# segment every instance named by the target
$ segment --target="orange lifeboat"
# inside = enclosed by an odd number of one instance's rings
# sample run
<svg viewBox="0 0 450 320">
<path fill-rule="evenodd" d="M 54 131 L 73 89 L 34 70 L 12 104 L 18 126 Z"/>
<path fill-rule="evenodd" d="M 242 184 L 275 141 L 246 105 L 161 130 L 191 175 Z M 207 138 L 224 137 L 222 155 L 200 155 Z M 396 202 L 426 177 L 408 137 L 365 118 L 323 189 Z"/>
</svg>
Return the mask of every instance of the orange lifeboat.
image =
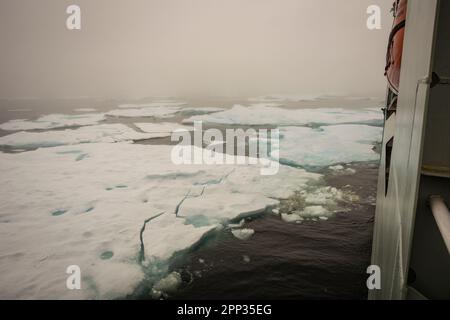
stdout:
<svg viewBox="0 0 450 320">
<path fill-rule="evenodd" d="M 392 91 L 398 94 L 400 82 L 400 77 L 402 58 L 403 47 L 407 8 L 407 0 L 396 0 L 394 3 L 394 22 L 392 30 L 389 37 L 389 42 L 387 52 L 385 75 L 386 76 L 390 87 Z"/>
</svg>

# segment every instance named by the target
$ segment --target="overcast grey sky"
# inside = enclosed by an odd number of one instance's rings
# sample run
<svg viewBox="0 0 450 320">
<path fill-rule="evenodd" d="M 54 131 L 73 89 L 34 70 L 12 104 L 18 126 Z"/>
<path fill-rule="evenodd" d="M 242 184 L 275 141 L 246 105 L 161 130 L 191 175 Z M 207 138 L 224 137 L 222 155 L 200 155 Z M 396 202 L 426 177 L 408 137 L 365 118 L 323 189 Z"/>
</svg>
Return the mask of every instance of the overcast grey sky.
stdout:
<svg viewBox="0 0 450 320">
<path fill-rule="evenodd" d="M 383 73 L 387 38 L 393 19 L 389 12 L 393 0 L 107 0 L 0 0 L 0 97 L 76 97 L 80 96 L 118 98 L 158 95 L 216 95 L 249 96 L 273 93 L 336 93 L 358 95 L 383 96 L 385 89 Z M 66 29 L 66 6 L 77 3 L 82 9 L 82 31 L 70 31 Z M 366 8 L 373 3 L 382 8 L 382 30 L 369 31 L 366 27 Z"/>
</svg>

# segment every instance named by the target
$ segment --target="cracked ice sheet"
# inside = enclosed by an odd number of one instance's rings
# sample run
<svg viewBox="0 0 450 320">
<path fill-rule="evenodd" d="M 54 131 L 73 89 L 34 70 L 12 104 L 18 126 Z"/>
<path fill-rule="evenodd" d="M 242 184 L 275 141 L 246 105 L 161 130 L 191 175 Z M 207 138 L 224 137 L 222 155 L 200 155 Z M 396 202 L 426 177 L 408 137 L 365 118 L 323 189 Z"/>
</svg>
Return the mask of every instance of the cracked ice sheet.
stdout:
<svg viewBox="0 0 450 320">
<path fill-rule="evenodd" d="M 23 131 L 12 134 L 6 136 L 0 137 L 0 145 L 5 146 L 9 146 L 17 148 L 25 148 L 48 147 L 64 145 L 71 145 L 83 143 L 91 143 L 95 142 L 110 143 L 128 141 L 147 139 L 157 137 L 170 135 L 170 133 L 163 134 L 151 133 L 142 133 L 134 130 L 123 124 L 100 124 L 102 125 L 87 126 L 76 129 L 70 129 L 54 131 L 36 132 L 29 132 Z"/>
<path fill-rule="evenodd" d="M 326 126 L 315 129 L 300 127 L 285 127 L 280 129 L 280 145 L 279 156 L 281 162 L 303 166 L 327 166 L 335 164 L 378 160 L 380 155 L 373 150 L 374 143 L 381 141 L 383 128 L 363 125 L 337 125 L 335 126 Z"/>
<path fill-rule="evenodd" d="M 202 121 L 207 123 L 226 124 L 261 125 L 289 126 L 290 125 L 327 124 L 361 123 L 382 125 L 383 116 L 382 112 L 373 110 L 372 108 L 359 110 L 338 108 L 297 109 L 287 109 L 273 106 L 272 104 L 256 104 L 248 107 L 240 105 L 236 105 L 231 109 L 206 115 L 197 115 L 183 120 L 183 123 L 192 123 L 195 121 Z"/>
<path fill-rule="evenodd" d="M 11 120 L 7 122 L 0 125 L 0 129 L 8 131 L 24 130 L 45 129 L 51 129 L 75 126 L 81 126 L 94 125 L 106 119 L 104 113 L 91 113 L 89 114 L 68 115 L 62 114 L 52 114 L 43 116 L 35 120 L 19 119 L 15 120 Z"/>
<path fill-rule="evenodd" d="M 215 226 L 217 221 L 234 217 L 242 213 L 257 212 L 278 202 L 274 197 L 286 197 L 309 181 L 317 179 L 321 176 L 282 166 L 277 176 L 260 176 L 260 166 L 176 166 L 170 161 L 171 147 L 130 144 L 125 143 L 111 144 L 92 143 L 39 149 L 18 154 L 0 153 L 0 174 L 2 181 L 0 188 L 0 298 L 17 299 L 41 298 L 76 299 L 125 297 L 144 279 L 144 273 L 138 263 L 140 244 L 139 234 L 144 220 L 162 211 L 167 213 L 147 224 L 144 235 L 146 261 L 168 258 L 175 252 L 189 247 Z M 180 210 L 180 216 L 195 217 L 202 213 L 210 222 L 198 227 L 185 222 L 185 218 L 176 218 L 173 213 L 176 206 L 189 190 L 194 194 L 200 194 L 205 185 L 203 196 L 186 199 Z M 79 265 L 82 273 L 82 290 L 66 290 L 66 267 L 74 264 Z M 102 254 L 108 251 L 114 255 L 107 260 L 102 260 Z M 88 156 L 77 162 L 80 153 Z"/>
</svg>

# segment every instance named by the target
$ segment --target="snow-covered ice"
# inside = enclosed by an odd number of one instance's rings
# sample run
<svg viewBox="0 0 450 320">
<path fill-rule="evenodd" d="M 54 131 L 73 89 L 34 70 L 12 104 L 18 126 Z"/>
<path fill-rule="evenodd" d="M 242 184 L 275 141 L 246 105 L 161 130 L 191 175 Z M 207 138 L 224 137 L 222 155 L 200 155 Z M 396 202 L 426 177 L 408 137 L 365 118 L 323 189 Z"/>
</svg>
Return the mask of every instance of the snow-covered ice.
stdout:
<svg viewBox="0 0 450 320">
<path fill-rule="evenodd" d="M 251 238 L 255 232 L 253 229 L 243 228 L 245 229 L 235 229 L 231 230 L 231 232 L 237 239 L 242 240 L 247 240 Z"/>
<path fill-rule="evenodd" d="M 138 104 L 122 104 L 117 107 L 125 109 L 128 108 L 138 109 L 141 108 L 146 108 L 165 107 L 180 107 L 186 105 L 186 103 L 185 102 L 167 101 L 160 101 L 162 102 L 157 102 Z"/>
<path fill-rule="evenodd" d="M 363 125 L 337 125 L 333 126 L 325 126 L 317 128 L 299 127 L 282 127 L 280 130 L 280 141 L 278 150 L 274 148 L 272 155 L 279 156 L 281 162 L 286 164 L 302 166 L 328 166 L 336 164 L 369 161 L 374 161 L 379 159 L 380 155 L 373 150 L 374 143 L 381 141 L 383 128 L 379 127 Z"/>
<path fill-rule="evenodd" d="M 170 135 L 166 134 L 146 133 L 138 132 L 123 124 L 101 124 L 99 125 L 87 126 L 74 129 L 56 130 L 40 132 L 33 132 L 23 131 L 0 137 L 0 146 L 8 146 L 16 148 L 27 148 L 48 147 L 64 145 L 71 145 L 83 143 L 88 143 L 99 142 L 108 143 L 137 140 L 148 139 L 156 137 Z"/>
<path fill-rule="evenodd" d="M 341 171 L 345 169 L 344 166 L 340 165 L 336 165 L 334 166 L 330 166 L 329 169 L 336 172 Z"/>
<path fill-rule="evenodd" d="M 147 107 L 139 108 L 133 109 L 135 108 L 127 108 L 111 110 L 106 113 L 108 116 L 119 117 L 144 117 L 165 118 L 169 118 L 180 111 L 181 108 L 177 106 L 173 106 L 165 107 L 158 106 L 156 107 Z"/>
<path fill-rule="evenodd" d="M 175 291 L 180 286 L 182 282 L 181 275 L 177 272 L 172 272 L 164 278 L 160 280 L 153 286 L 153 290 L 161 292 L 164 292 L 169 293 Z"/>
<path fill-rule="evenodd" d="M 317 219 L 322 220 L 326 220 L 330 217 L 333 216 L 336 211 L 345 211 L 345 207 L 341 207 L 343 203 L 352 203 L 359 201 L 359 197 L 350 191 L 345 191 L 329 186 L 324 187 L 317 186 L 319 187 L 309 187 L 297 192 L 286 200 L 281 205 L 281 218 L 286 222 L 300 222 L 306 219 L 317 221 Z"/>
<path fill-rule="evenodd" d="M 146 224 L 143 239 L 145 264 L 169 258 L 174 252 L 188 248 L 223 221 L 245 213 L 260 212 L 278 204 L 277 198 L 285 198 L 311 181 L 319 179 L 319 175 L 281 165 L 277 176 L 261 176 L 259 166 L 238 165 L 211 166 L 197 165 L 179 167 L 170 161 L 171 147 L 122 143 L 91 143 L 39 149 L 18 154 L 0 153 L 1 200 L 0 209 L 0 298 L 57 298 L 61 299 L 116 298 L 131 293 L 144 278 L 144 271 L 138 260 L 141 255 L 140 231 L 145 220 L 161 212 L 165 213 Z M 83 278 L 82 290 L 67 290 L 65 285 L 67 276 L 65 269 L 74 264 L 80 266 Z M 192 196 L 185 199 L 179 210 L 179 217 L 174 216 L 175 208 L 189 192 Z"/>
<path fill-rule="evenodd" d="M 226 110 L 226 109 L 218 107 L 187 107 L 182 109 L 183 112 L 195 113 L 200 114 L 206 114 L 218 112 Z"/>
<path fill-rule="evenodd" d="M 97 124 L 105 119 L 105 114 L 101 113 L 90 113 L 88 114 L 67 115 L 65 114 L 52 114 L 43 116 L 35 120 L 19 119 L 15 120 L 11 120 L 0 125 L 0 129 L 10 131 L 42 129 L 50 129 L 67 127 L 78 126 L 84 126 Z"/>
<path fill-rule="evenodd" d="M 279 159 L 280 162 L 287 165 L 303 167 L 328 167 L 336 172 L 340 169 L 345 170 L 341 163 L 346 163 L 372 161 L 378 160 L 380 156 L 374 149 L 374 144 L 382 140 L 382 127 L 355 124 L 347 125 L 333 125 L 314 128 L 306 127 L 280 127 L 278 136 L 275 136 L 273 131 L 271 139 L 267 140 L 271 147 L 270 157 L 273 159 Z M 348 168 L 342 173 L 351 174 L 355 173 L 354 169 Z M 250 137 L 250 143 L 254 144 L 258 142 L 258 137 Z M 278 137 L 280 141 L 275 140 Z"/>
<path fill-rule="evenodd" d="M 40 132 L 19 132 L 0 138 L 0 144 L 19 148 L 48 147 L 16 154 L 0 153 L 1 198 L 0 209 L 0 299 L 34 298 L 83 299 L 124 297 L 134 291 L 150 267 L 197 243 L 208 233 L 228 225 L 236 238 L 249 239 L 255 230 L 243 228 L 244 220 L 238 225 L 230 225 L 228 220 L 275 209 L 285 221 L 324 220 L 331 216 L 340 202 L 357 201 L 356 196 L 334 188 L 316 186 L 322 175 L 281 164 L 278 174 L 271 176 L 261 176 L 261 165 L 175 165 L 171 160 L 172 146 L 130 144 L 134 140 L 170 135 L 173 130 L 193 128 L 173 123 L 135 123 L 140 132 L 122 124 L 97 124 L 106 118 L 104 114 L 91 113 L 77 116 L 51 115 L 34 120 L 13 120 L 0 125 L 3 130 L 49 129 L 70 126 L 83 126 L 76 129 Z M 160 118 L 170 117 L 183 110 L 195 113 L 212 112 L 216 113 L 191 117 L 185 124 L 196 119 L 225 124 L 269 124 L 285 126 L 280 129 L 280 149 L 276 149 L 284 163 L 305 166 L 330 166 L 358 161 L 376 160 L 378 156 L 372 149 L 372 144 L 381 137 L 381 129 L 373 126 L 348 124 L 357 122 L 372 123 L 381 120 L 376 110 L 313 109 L 289 110 L 270 105 L 236 106 L 230 110 L 186 108 L 178 105 L 147 105 L 122 107 L 107 114 L 128 117 L 150 116 Z M 82 273 L 82 290 L 66 290 L 66 268 L 70 265 L 79 265 Z M 179 285 L 180 275 L 172 272 L 153 286 L 154 296 Z M 301 206 L 285 212 L 279 199 L 289 199 L 295 192 Z M 294 127 L 307 124 L 313 127 Z"/>
<path fill-rule="evenodd" d="M 248 101 L 255 102 L 292 102 L 309 101 L 313 101 L 318 99 L 323 95 L 319 94 L 270 94 L 272 95 L 261 96 L 248 99 Z"/>
<path fill-rule="evenodd" d="M 282 219 L 286 222 L 295 222 L 302 221 L 305 219 L 309 219 L 316 220 L 314 219 L 326 220 L 335 213 L 320 205 L 313 205 L 311 206 L 307 206 L 301 210 L 295 211 L 291 213 L 285 213 L 281 214 Z"/>
<path fill-rule="evenodd" d="M 77 112 L 93 112 L 98 111 L 94 108 L 78 108 L 74 110 Z"/>
<path fill-rule="evenodd" d="M 193 127 L 179 124 L 175 123 L 166 123 L 168 122 L 160 123 L 152 123 L 148 122 L 150 123 L 135 123 L 134 125 L 142 131 L 146 133 L 150 133 L 152 134 L 154 138 L 159 137 L 166 137 L 171 136 L 173 132 L 181 130 L 193 131 Z"/>
<path fill-rule="evenodd" d="M 200 114 L 207 114 L 217 112 L 225 110 L 221 108 L 203 107 L 183 107 L 178 104 L 168 105 L 164 105 L 156 104 L 152 106 L 144 105 L 138 108 L 134 108 L 130 105 L 123 106 L 119 109 L 111 110 L 106 113 L 108 116 L 119 117 L 145 117 L 162 118 L 160 119 L 169 118 L 174 116 L 180 112 L 188 112 Z"/>
<path fill-rule="evenodd" d="M 327 124 L 346 124 L 353 123 L 382 124 L 383 116 L 381 111 L 376 111 L 372 109 L 366 109 L 358 110 L 354 109 L 332 108 L 302 109 L 288 109 L 265 104 L 258 104 L 249 106 L 235 105 L 233 108 L 211 114 L 193 116 L 183 120 L 184 123 L 192 123 L 195 121 L 202 121 L 206 123 L 227 124 L 260 125 L 292 126 L 296 125 Z"/>
</svg>

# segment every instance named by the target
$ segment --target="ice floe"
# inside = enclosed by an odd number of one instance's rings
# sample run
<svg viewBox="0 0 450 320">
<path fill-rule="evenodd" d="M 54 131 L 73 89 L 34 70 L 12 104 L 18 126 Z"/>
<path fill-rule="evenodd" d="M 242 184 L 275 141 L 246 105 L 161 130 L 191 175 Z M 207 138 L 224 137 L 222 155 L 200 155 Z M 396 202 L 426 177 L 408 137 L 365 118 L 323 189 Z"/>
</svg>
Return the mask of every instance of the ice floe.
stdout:
<svg viewBox="0 0 450 320">
<path fill-rule="evenodd" d="M 180 111 L 180 107 L 176 106 L 172 106 L 166 107 L 158 106 L 156 107 L 145 107 L 136 109 L 128 108 L 111 110 L 106 113 L 108 116 L 119 117 L 144 117 L 165 118 L 170 118 L 175 114 Z"/>
<path fill-rule="evenodd" d="M 166 137 L 171 136 L 173 132 L 181 130 L 193 131 L 193 127 L 189 126 L 182 125 L 175 123 L 169 123 L 165 122 L 163 123 L 135 123 L 134 125 L 142 131 L 146 133 L 150 133 L 155 137 Z"/>
<path fill-rule="evenodd" d="M 161 292 L 170 293 L 177 290 L 177 288 L 181 285 L 182 281 L 181 276 L 178 272 L 172 272 L 164 278 L 160 280 L 153 286 L 153 290 Z"/>
<path fill-rule="evenodd" d="M 377 97 L 364 97 L 350 96 L 340 95 L 318 94 L 272 94 L 270 95 L 261 96 L 248 99 L 248 101 L 255 102 L 299 102 L 306 101 L 329 100 L 333 100 L 340 99 L 338 100 L 359 101 L 381 101 L 384 99 Z"/>
<path fill-rule="evenodd" d="M 282 127 L 280 130 L 280 138 L 279 149 L 274 148 L 272 154 L 279 158 L 281 163 L 302 166 L 328 166 L 336 164 L 367 161 L 374 161 L 379 159 L 380 155 L 373 150 L 373 145 L 382 139 L 382 128 L 373 126 L 361 125 L 337 125 L 335 126 L 325 126 L 317 128 L 297 127 Z"/>
<path fill-rule="evenodd" d="M 304 188 L 309 182 L 318 180 L 320 176 L 303 170 L 282 166 L 276 176 L 261 176 L 258 165 L 226 165 L 222 166 L 188 165 L 180 167 L 170 161 L 171 147 L 167 146 L 120 143 L 89 143 L 79 145 L 44 148 L 17 154 L 0 153 L 1 200 L 0 209 L 0 299 L 38 298 L 79 299 L 124 297 L 132 292 L 144 278 L 146 268 L 155 262 L 167 259 L 176 252 L 188 248 L 223 222 L 240 215 L 264 211 L 279 204 L 278 198 L 286 198 L 296 190 Z M 76 264 L 81 268 L 82 290 L 66 290 L 66 267 Z M 163 213 L 146 224 L 147 219 Z"/>
<path fill-rule="evenodd" d="M 183 120 L 184 123 L 192 123 L 195 121 L 202 121 L 206 123 L 227 124 L 260 125 L 274 125 L 278 126 L 324 124 L 343 124 L 356 123 L 375 124 L 382 125 L 383 115 L 381 110 L 377 111 L 370 109 L 366 109 L 358 110 L 354 109 L 332 108 L 302 109 L 287 109 L 265 104 L 247 106 L 235 105 L 233 108 L 211 114 L 203 115 L 197 115 Z"/>
<path fill-rule="evenodd" d="M 248 99 L 248 101 L 255 102 L 292 102 L 309 101 L 313 101 L 318 99 L 323 95 L 317 94 L 272 94 L 270 95 L 256 97 Z"/>
<path fill-rule="evenodd" d="M 167 101 L 160 101 L 162 102 L 157 102 L 138 104 L 122 104 L 118 106 L 119 108 L 124 109 L 130 108 L 137 109 L 142 108 L 169 107 L 180 107 L 186 105 L 186 103 L 185 102 Z"/>
<path fill-rule="evenodd" d="M 187 107 L 182 109 L 183 112 L 198 114 L 208 114 L 222 111 L 226 110 L 226 109 L 218 107 Z"/>
<path fill-rule="evenodd" d="M 303 218 L 299 215 L 295 213 L 282 213 L 281 216 L 282 220 L 289 223 L 301 221 L 303 221 Z"/>
<path fill-rule="evenodd" d="M 344 166 L 340 165 L 336 165 L 334 166 L 330 166 L 329 169 L 336 172 L 341 171 L 345 169 Z"/>
<path fill-rule="evenodd" d="M 156 104 L 153 106 L 143 105 L 138 108 L 133 108 L 128 105 L 124 106 L 120 109 L 111 110 L 106 113 L 108 116 L 119 117 L 145 117 L 162 118 L 160 119 L 169 118 L 174 116 L 180 112 L 188 112 L 196 114 L 207 114 L 217 112 L 225 110 L 221 108 L 205 107 L 183 107 L 178 104 L 169 105 L 165 106 L 165 105 Z"/>
<path fill-rule="evenodd" d="M 301 211 L 296 211 L 289 213 L 284 213 L 280 215 L 283 221 L 290 223 L 294 222 L 299 223 L 303 222 L 306 219 L 314 221 L 321 220 L 327 220 L 333 214 L 325 208 L 321 206 L 310 206 L 305 208 Z"/>
<path fill-rule="evenodd" d="M 29 148 L 48 147 L 64 145 L 71 145 L 83 143 L 90 143 L 97 142 L 108 143 L 148 139 L 156 137 L 170 135 L 170 133 L 144 133 L 138 132 L 123 124 L 101 124 L 99 125 L 87 126 L 74 129 L 56 130 L 40 132 L 33 132 L 23 131 L 0 137 L 0 146 L 7 146 L 17 148 Z"/>
<path fill-rule="evenodd" d="M 334 174 L 337 175 L 352 175 L 356 173 L 356 170 L 352 168 L 348 167 L 346 168 L 342 165 L 338 165 L 334 166 L 330 166 L 328 169 Z"/>
<path fill-rule="evenodd" d="M 74 110 L 77 112 L 94 112 L 98 110 L 94 108 L 93 108 L 78 108 Z"/>
<path fill-rule="evenodd" d="M 237 239 L 242 240 L 247 240 L 251 238 L 255 232 L 253 229 L 243 228 L 245 229 L 235 229 L 231 230 L 231 232 Z"/>
<path fill-rule="evenodd" d="M 287 199 L 282 201 L 280 206 L 281 218 L 287 222 L 301 222 L 307 219 L 312 221 L 323 220 L 328 220 L 329 217 L 333 216 L 336 211 L 346 211 L 342 204 L 347 203 L 352 203 L 359 201 L 359 197 L 350 191 L 345 191 L 332 187 L 326 186 L 328 187 L 308 187 L 296 192 Z"/>
<path fill-rule="evenodd" d="M 50 129 L 67 127 L 78 126 L 84 126 L 97 124 L 105 119 L 105 115 L 102 113 L 91 113 L 87 114 L 70 115 L 62 114 L 52 114 L 43 116 L 35 120 L 19 119 L 15 120 L 11 120 L 0 125 L 0 129 L 5 130 L 12 131 L 42 129 Z"/>
</svg>

